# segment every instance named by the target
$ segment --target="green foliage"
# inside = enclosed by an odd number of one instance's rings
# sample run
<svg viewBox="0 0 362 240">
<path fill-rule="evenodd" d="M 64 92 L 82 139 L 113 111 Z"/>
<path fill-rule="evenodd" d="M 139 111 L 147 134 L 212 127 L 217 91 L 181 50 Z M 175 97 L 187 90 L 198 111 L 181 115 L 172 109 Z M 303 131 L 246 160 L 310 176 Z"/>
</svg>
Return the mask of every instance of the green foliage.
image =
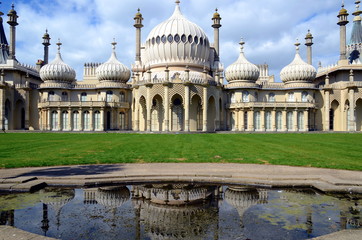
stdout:
<svg viewBox="0 0 362 240">
<path fill-rule="evenodd" d="M 85 164 L 134 163 L 171 162 L 186 162 L 249 163 L 316 167 L 355 170 L 362 170 L 362 134 L 337 133 L 319 134 L 139 134 L 99 133 L 6 133 L 0 135 L 0 168 L 47 166 Z"/>
</svg>

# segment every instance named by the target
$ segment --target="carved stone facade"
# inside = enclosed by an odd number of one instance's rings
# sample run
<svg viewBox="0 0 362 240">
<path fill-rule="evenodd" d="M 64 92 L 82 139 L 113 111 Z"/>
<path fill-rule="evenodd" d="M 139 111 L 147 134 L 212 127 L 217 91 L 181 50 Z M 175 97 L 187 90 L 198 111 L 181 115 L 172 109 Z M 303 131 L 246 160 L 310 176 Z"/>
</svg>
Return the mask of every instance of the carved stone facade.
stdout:
<svg viewBox="0 0 362 240">
<path fill-rule="evenodd" d="M 7 42 L 1 18 L 0 32 L 1 36 L 0 67 L 1 72 L 0 91 L 0 128 L 4 130 L 89 131 L 124 130 L 147 132 L 168 132 L 261 131 L 339 131 L 362 131 L 362 64 L 358 57 L 362 40 L 362 30 L 359 6 L 354 14 L 351 42 L 346 42 L 347 9 L 342 8 L 338 15 L 340 30 L 340 59 L 336 65 L 315 69 L 312 65 L 312 35 L 309 31 L 306 36 L 308 59 L 306 63 L 300 56 L 298 42 L 294 60 L 280 72 L 280 82 L 275 82 L 275 77 L 269 75 L 268 64 L 256 65 L 249 62 L 244 54 L 244 41 L 240 41 L 241 49 L 239 58 L 225 70 L 220 62 L 219 49 L 219 32 L 221 20 L 220 14 L 216 11 L 212 17 L 214 33 L 213 44 L 201 28 L 184 17 L 180 9 L 180 1 L 176 1 L 175 10 L 171 17 L 158 25 L 150 32 L 144 44 L 141 43 L 141 32 L 143 25 L 143 18 L 140 12 L 136 13 L 134 26 L 136 30 L 135 54 L 136 58 L 131 70 L 117 60 L 116 53 L 116 43 L 112 43 L 113 49 L 111 56 L 105 63 L 85 63 L 83 81 L 76 81 L 74 70 L 62 60 L 60 50 L 61 43 L 58 43 L 58 52 L 54 60 L 48 63 L 48 48 L 50 44 L 50 38 L 47 32 L 43 35 L 44 61 L 38 62 L 36 67 L 27 66 L 19 63 L 15 56 L 15 33 L 17 22 L 17 12 L 13 9 L 9 11 L 10 44 Z"/>
</svg>

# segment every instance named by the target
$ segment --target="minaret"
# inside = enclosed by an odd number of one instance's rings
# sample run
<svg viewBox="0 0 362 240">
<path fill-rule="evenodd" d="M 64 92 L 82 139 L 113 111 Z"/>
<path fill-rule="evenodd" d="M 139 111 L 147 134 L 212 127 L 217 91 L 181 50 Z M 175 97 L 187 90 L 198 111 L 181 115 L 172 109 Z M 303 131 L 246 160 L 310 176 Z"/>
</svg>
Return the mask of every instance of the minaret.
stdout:
<svg viewBox="0 0 362 240">
<path fill-rule="evenodd" d="M 308 64 L 312 65 L 312 52 L 313 38 L 312 33 L 311 35 L 310 30 L 308 30 L 308 32 L 305 38 L 306 42 L 305 44 L 307 47 L 307 60 Z"/>
<path fill-rule="evenodd" d="M 139 8 L 138 11 L 135 16 L 134 18 L 135 22 L 134 26 L 136 29 L 136 59 L 135 57 L 136 63 L 140 63 L 141 61 L 141 29 L 143 26 L 142 22 L 143 18 Z"/>
<path fill-rule="evenodd" d="M 218 14 L 218 9 L 216 9 L 212 19 L 213 20 L 213 24 L 212 26 L 214 29 L 214 46 L 217 58 L 216 60 L 218 61 L 219 59 L 219 29 L 222 25 L 220 24 L 221 18 L 219 12 Z"/>
<path fill-rule="evenodd" d="M 340 61 L 342 60 L 346 60 L 346 26 L 348 23 L 347 16 L 349 15 L 346 9 L 344 9 L 344 3 L 342 4 L 342 8 L 339 12 L 339 15 L 337 16 L 339 19 L 338 23 L 337 23 L 340 27 Z"/>
<path fill-rule="evenodd" d="M 5 33 L 3 26 L 3 20 L 2 15 L 3 17 L 4 13 L 0 11 L 0 64 L 5 64 L 8 58 L 8 44 Z"/>
<path fill-rule="evenodd" d="M 44 46 L 44 65 L 47 64 L 48 64 L 49 56 L 49 46 L 51 45 L 50 43 L 50 39 L 51 39 L 48 33 L 48 30 L 46 30 L 46 32 L 43 37 L 43 43 L 42 43 Z"/>
<path fill-rule="evenodd" d="M 12 4 L 12 8 L 7 15 L 8 16 L 8 20 L 7 22 L 10 26 L 10 46 L 9 59 L 16 59 L 15 54 L 16 45 L 15 47 L 16 42 L 16 27 L 18 24 L 17 19 L 18 17 L 17 13 L 14 9 L 14 4 Z"/>
</svg>

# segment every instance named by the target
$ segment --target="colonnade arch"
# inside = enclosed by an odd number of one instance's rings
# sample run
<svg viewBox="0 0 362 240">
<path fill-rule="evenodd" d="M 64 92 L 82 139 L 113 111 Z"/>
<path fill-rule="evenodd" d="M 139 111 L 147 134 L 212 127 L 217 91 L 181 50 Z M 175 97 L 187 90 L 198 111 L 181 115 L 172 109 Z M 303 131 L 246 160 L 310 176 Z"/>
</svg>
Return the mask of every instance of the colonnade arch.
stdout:
<svg viewBox="0 0 362 240">
<path fill-rule="evenodd" d="M 340 110 L 340 105 L 338 101 L 337 100 L 333 100 L 331 104 L 330 115 L 330 125 L 329 129 L 332 130 L 339 130 L 338 127 L 339 125 L 340 127 L 340 120 L 341 120 L 339 112 Z"/>
<path fill-rule="evenodd" d="M 22 100 L 18 100 L 15 105 L 14 118 L 14 129 L 25 129 L 25 105 L 23 101 Z"/>
<path fill-rule="evenodd" d="M 210 131 L 215 131 L 216 129 L 215 122 L 217 109 L 216 108 L 215 98 L 212 96 L 211 96 L 208 101 L 208 105 L 207 118 L 208 119 L 207 124 L 207 130 Z"/>
<path fill-rule="evenodd" d="M 358 131 L 362 131 L 362 100 L 360 97 L 356 102 L 356 130 Z"/>
<path fill-rule="evenodd" d="M 190 111 L 190 131 L 201 131 L 202 129 L 203 120 L 202 101 L 200 96 L 198 95 L 194 95 L 191 100 Z"/>
<path fill-rule="evenodd" d="M 163 100 L 161 96 L 157 94 L 157 95 L 154 96 L 152 100 L 151 115 L 151 131 L 161 131 L 163 130 L 164 114 L 165 112 L 163 104 Z"/>
<path fill-rule="evenodd" d="M 174 131 L 183 131 L 184 119 L 184 114 L 183 99 L 179 94 L 175 94 L 171 99 L 172 106 L 171 107 L 172 111 L 171 112 L 171 130 Z"/>
</svg>

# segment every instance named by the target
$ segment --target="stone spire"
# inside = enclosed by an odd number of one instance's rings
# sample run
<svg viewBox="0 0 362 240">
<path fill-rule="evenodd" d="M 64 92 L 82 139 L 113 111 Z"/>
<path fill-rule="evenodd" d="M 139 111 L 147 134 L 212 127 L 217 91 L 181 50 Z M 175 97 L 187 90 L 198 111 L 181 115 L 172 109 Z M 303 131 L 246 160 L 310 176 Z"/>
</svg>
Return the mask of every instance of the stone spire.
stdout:
<svg viewBox="0 0 362 240">
<path fill-rule="evenodd" d="M 141 61 L 141 29 L 143 26 L 142 22 L 143 20 L 142 14 L 140 13 L 140 9 L 138 8 L 137 12 L 134 18 L 135 21 L 134 26 L 136 29 L 136 57 L 135 59 L 137 63 L 140 63 Z"/>
<path fill-rule="evenodd" d="M 219 15 L 218 10 L 216 7 L 212 20 L 213 20 L 213 24 L 212 26 L 214 29 L 214 46 L 217 58 L 218 61 L 219 59 L 219 29 L 222 25 L 220 24 L 221 20 L 220 13 Z"/>
<path fill-rule="evenodd" d="M 307 46 L 307 56 L 308 64 L 312 65 L 312 52 L 313 38 L 312 33 L 311 35 L 310 30 L 308 30 L 308 34 L 307 32 L 305 39 L 306 41 L 305 45 Z"/>
<path fill-rule="evenodd" d="M 347 17 L 349 15 L 347 11 L 344 7 L 344 3 L 342 3 L 342 7 L 337 17 L 339 18 L 339 20 L 337 24 L 340 26 L 340 60 L 346 60 L 346 26 L 348 23 Z"/>
<path fill-rule="evenodd" d="M 44 35 L 43 36 L 43 43 L 42 43 L 44 46 L 44 64 L 48 64 L 49 58 L 49 46 L 51 45 L 50 43 L 50 39 L 51 39 L 48 33 L 48 32 L 47 28 L 46 31 Z"/>
<path fill-rule="evenodd" d="M 12 9 L 8 12 L 7 17 L 8 15 L 8 20 L 7 22 L 10 26 L 10 46 L 9 59 L 16 59 L 15 55 L 16 43 L 16 27 L 18 24 L 17 20 L 18 18 L 17 12 L 16 12 L 14 8 L 14 4 L 12 4 Z"/>
<path fill-rule="evenodd" d="M 4 13 L 0 11 L 0 64 L 5 64 L 7 59 L 8 59 L 9 54 L 8 49 L 8 42 L 5 33 L 3 25 L 3 20 L 2 15 L 3 17 Z"/>
</svg>

